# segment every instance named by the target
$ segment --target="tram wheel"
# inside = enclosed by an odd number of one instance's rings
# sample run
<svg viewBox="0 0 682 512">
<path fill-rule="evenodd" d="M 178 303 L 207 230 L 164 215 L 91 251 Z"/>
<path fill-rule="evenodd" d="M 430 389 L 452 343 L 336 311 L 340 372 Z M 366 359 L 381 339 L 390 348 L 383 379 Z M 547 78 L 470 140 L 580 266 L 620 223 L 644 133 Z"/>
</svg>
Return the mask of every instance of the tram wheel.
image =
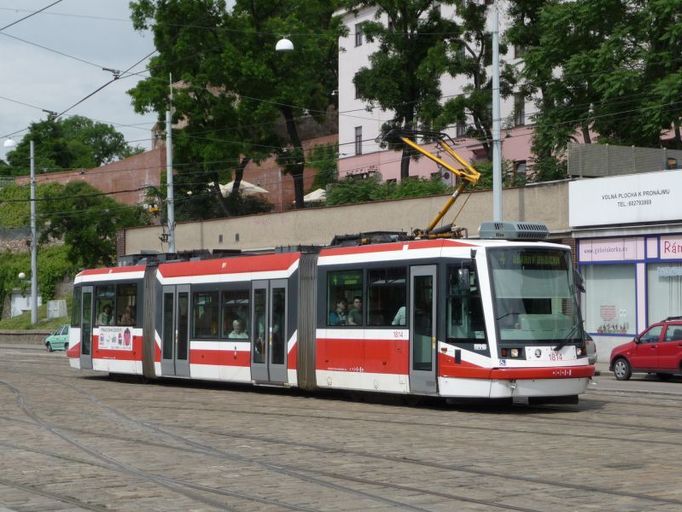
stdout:
<svg viewBox="0 0 682 512">
<path fill-rule="evenodd" d="M 631 376 L 632 372 L 631 366 L 629 362 L 623 358 L 618 358 L 613 365 L 614 374 L 617 380 L 629 380 Z"/>
</svg>

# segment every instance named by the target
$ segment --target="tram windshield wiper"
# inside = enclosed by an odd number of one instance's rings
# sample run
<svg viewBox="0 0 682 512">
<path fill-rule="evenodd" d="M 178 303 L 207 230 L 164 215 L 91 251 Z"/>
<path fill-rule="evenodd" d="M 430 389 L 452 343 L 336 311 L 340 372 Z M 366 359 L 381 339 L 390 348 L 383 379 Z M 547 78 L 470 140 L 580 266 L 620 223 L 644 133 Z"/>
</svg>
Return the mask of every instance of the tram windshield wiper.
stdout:
<svg viewBox="0 0 682 512">
<path fill-rule="evenodd" d="M 579 324 L 575 324 L 569 331 L 568 333 L 562 341 L 552 349 L 555 351 L 560 351 L 563 347 L 567 345 L 576 331 Z"/>
</svg>

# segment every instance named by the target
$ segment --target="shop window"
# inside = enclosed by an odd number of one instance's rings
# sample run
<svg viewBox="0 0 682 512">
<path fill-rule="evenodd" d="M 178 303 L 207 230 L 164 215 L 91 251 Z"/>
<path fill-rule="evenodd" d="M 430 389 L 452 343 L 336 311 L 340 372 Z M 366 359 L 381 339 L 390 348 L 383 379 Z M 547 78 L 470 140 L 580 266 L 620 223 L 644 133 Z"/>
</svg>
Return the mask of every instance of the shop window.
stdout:
<svg viewBox="0 0 682 512">
<path fill-rule="evenodd" d="M 582 267 L 585 284 L 585 324 L 587 332 L 595 332 L 601 334 L 635 334 L 637 330 L 636 321 L 636 281 L 634 264 L 616 264 L 612 265 L 591 265 Z"/>
<path fill-rule="evenodd" d="M 648 323 L 660 321 L 670 316 L 680 315 L 682 311 L 682 263 L 665 262 L 667 263 L 651 264 L 647 265 L 648 301 L 647 308 L 648 319 Z"/>
</svg>

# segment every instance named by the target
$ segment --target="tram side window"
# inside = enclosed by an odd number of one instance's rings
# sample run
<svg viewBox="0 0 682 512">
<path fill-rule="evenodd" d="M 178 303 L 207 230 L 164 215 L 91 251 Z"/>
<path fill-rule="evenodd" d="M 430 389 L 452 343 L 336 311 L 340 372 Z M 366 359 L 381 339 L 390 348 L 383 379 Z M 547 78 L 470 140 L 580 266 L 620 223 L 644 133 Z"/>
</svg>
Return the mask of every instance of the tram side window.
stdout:
<svg viewBox="0 0 682 512">
<path fill-rule="evenodd" d="M 472 268 L 460 267 L 449 267 L 448 272 L 448 282 L 446 312 L 447 330 L 447 340 L 452 343 L 474 343 L 486 339 L 485 326 L 482 302 L 476 271 Z"/>
<path fill-rule="evenodd" d="M 363 290 L 363 279 L 362 270 L 355 270 L 353 271 L 336 271 L 328 273 L 327 290 L 327 325 L 331 326 L 348 325 L 362 325 L 363 312 L 359 316 L 354 312 L 353 320 L 349 321 L 349 305 L 353 306 L 355 297 L 360 297 L 362 300 Z M 360 323 L 355 323 L 359 320 Z"/>
<path fill-rule="evenodd" d="M 137 284 L 121 284 L 116 286 L 116 309 L 115 324 L 121 326 L 137 326 Z"/>
<path fill-rule="evenodd" d="M 71 316 L 71 327 L 80 327 L 81 321 L 81 299 L 82 289 L 79 287 L 75 287 L 73 290 L 72 315 Z"/>
<path fill-rule="evenodd" d="M 407 302 L 407 290 L 406 283 L 407 269 L 403 267 L 381 269 L 372 269 L 368 271 L 368 325 L 373 326 L 405 326 L 408 315 L 406 310 Z"/>
<path fill-rule="evenodd" d="M 218 338 L 219 304 L 217 291 L 212 291 L 210 292 L 196 292 L 192 294 L 192 328 L 192 336 L 198 338 Z"/>
<path fill-rule="evenodd" d="M 222 319 L 222 337 L 233 339 L 249 339 L 248 327 L 250 324 L 249 320 L 250 304 L 250 290 L 234 290 L 232 291 L 223 291 L 221 295 L 222 311 L 221 309 Z"/>
<path fill-rule="evenodd" d="M 95 325 L 98 326 L 115 325 L 114 309 L 115 305 L 115 285 L 107 285 L 105 286 L 97 286 L 95 289 L 95 310 L 96 314 L 95 321 Z"/>
</svg>

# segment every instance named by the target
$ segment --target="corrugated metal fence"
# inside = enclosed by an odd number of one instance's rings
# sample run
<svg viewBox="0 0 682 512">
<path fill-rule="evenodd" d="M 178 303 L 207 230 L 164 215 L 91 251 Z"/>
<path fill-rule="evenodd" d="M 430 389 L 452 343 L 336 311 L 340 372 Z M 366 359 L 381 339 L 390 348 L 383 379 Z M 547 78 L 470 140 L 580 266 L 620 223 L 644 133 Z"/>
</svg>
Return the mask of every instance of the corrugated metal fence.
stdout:
<svg viewBox="0 0 682 512">
<path fill-rule="evenodd" d="M 619 146 L 604 144 L 569 144 L 568 153 L 568 172 L 571 177 L 599 177 L 658 171 L 666 169 L 682 169 L 682 150 L 672 150 L 664 148 L 652 148 Z"/>
</svg>

